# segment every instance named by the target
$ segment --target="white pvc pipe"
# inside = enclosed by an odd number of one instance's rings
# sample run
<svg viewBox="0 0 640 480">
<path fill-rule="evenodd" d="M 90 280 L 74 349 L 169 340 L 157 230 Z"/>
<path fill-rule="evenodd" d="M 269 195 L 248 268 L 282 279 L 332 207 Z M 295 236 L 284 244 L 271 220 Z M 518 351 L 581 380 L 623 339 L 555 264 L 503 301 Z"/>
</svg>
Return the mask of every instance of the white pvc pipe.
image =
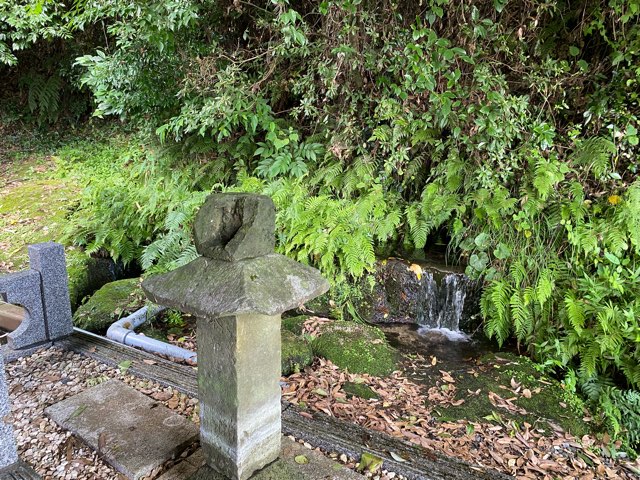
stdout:
<svg viewBox="0 0 640 480">
<path fill-rule="evenodd" d="M 158 306 L 150 311 L 145 307 L 113 323 L 107 331 L 107 338 L 123 344 L 139 348 L 146 351 L 165 355 L 184 360 L 188 360 L 192 363 L 197 363 L 197 353 L 162 341 L 134 333 L 134 329 L 145 323 L 149 319 L 166 309 L 166 307 Z"/>
</svg>

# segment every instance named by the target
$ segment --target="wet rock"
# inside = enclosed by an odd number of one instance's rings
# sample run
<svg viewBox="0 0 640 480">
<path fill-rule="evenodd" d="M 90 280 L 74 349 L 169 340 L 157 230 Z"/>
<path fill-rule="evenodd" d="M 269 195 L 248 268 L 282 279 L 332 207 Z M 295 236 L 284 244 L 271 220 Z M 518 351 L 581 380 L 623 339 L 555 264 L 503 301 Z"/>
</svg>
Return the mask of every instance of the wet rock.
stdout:
<svg viewBox="0 0 640 480">
<path fill-rule="evenodd" d="M 286 329 L 281 332 L 282 346 L 281 351 L 282 375 L 285 376 L 299 372 L 305 367 L 311 364 L 313 360 L 313 353 L 310 345 L 300 337 Z"/>
<path fill-rule="evenodd" d="M 74 313 L 73 321 L 75 326 L 96 333 L 104 333 L 111 324 L 123 316 L 133 312 L 144 305 L 144 298 L 138 278 L 121 280 L 106 284 L 92 295 L 93 296 Z"/>
<path fill-rule="evenodd" d="M 331 291 L 328 292 L 304 303 L 304 309 L 300 309 L 296 311 L 299 314 L 303 314 L 308 313 L 312 315 L 328 318 L 340 318 L 340 314 L 332 298 Z"/>
<path fill-rule="evenodd" d="M 320 326 L 320 332 L 311 344 L 315 355 L 324 357 L 340 367 L 346 369 L 352 373 L 365 373 L 376 376 L 384 376 L 390 374 L 395 368 L 395 352 L 388 344 L 384 335 L 378 328 L 360 323 L 345 321 L 333 321 Z"/>
<path fill-rule="evenodd" d="M 470 331 L 475 327 L 474 318 L 479 311 L 480 284 L 468 278 L 461 268 L 443 266 L 422 261 L 414 263 L 401 259 L 391 258 L 378 262 L 372 282 L 370 277 L 363 282 L 364 299 L 358 304 L 358 314 L 367 321 L 375 324 L 388 323 L 416 323 L 434 328 L 446 328 Z M 370 283 L 374 283 L 373 288 L 369 287 Z"/>
</svg>

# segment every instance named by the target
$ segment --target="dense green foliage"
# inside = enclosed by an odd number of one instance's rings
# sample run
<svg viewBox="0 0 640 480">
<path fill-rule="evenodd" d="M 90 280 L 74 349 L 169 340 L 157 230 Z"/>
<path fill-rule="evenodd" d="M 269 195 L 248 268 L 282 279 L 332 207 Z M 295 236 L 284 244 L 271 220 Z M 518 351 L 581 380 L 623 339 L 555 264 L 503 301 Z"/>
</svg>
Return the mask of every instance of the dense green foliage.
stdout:
<svg viewBox="0 0 640 480">
<path fill-rule="evenodd" d="M 112 0 L 76 1 L 71 9 L 53 0 L 41 0 L 27 9 L 17 2 L 0 7 L 0 57 L 14 77 L 26 78 L 34 68 L 41 80 L 15 80 L 29 88 L 25 104 L 42 119 L 55 119 L 57 79 L 92 92 L 97 116 L 113 115 L 150 128 L 169 149 L 161 155 L 143 148 L 122 160 L 123 172 L 91 186 L 73 220 L 74 236 L 91 251 L 105 249 L 127 261 L 139 259 L 146 270 L 170 269 L 194 257 L 188 225 L 196 209 L 211 189 L 238 189 L 268 193 L 277 202 L 280 250 L 317 266 L 340 283 L 372 269 L 376 253 L 447 242 L 452 259 L 463 259 L 470 275 L 486 278 L 487 286 L 482 302 L 486 333 L 502 343 L 513 337 L 540 361 L 565 373 L 567 388 L 579 388 L 601 406 L 614 432 L 631 444 L 638 441 L 626 419 L 637 418 L 640 381 L 640 181 L 637 177 L 639 145 L 640 4 L 638 0 L 551 2 L 486 0 L 481 2 L 329 0 L 320 2 L 276 0 L 262 2 L 175 0 L 153 2 Z M 63 40 L 69 54 L 58 70 L 44 69 L 25 51 Z"/>
</svg>

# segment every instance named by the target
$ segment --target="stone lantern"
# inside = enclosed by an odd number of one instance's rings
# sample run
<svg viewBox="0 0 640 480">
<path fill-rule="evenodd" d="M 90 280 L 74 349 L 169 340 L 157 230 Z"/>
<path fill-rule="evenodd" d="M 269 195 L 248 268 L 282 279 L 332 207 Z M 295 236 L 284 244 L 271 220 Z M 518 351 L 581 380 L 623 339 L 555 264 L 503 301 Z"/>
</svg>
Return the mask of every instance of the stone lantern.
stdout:
<svg viewBox="0 0 640 480">
<path fill-rule="evenodd" d="M 169 273 L 149 278 L 143 282 L 143 290 L 153 302 L 193 314 L 197 319 L 198 363 L 198 381 L 201 423 L 200 428 L 201 443 L 207 463 L 213 469 L 234 480 L 246 480 L 256 471 L 277 459 L 280 452 L 281 432 L 280 379 L 281 359 L 281 314 L 327 291 L 330 285 L 316 270 L 275 253 L 275 208 L 270 197 L 241 193 L 220 193 L 210 195 L 196 216 L 194 230 L 196 248 L 201 257 Z"/>
</svg>

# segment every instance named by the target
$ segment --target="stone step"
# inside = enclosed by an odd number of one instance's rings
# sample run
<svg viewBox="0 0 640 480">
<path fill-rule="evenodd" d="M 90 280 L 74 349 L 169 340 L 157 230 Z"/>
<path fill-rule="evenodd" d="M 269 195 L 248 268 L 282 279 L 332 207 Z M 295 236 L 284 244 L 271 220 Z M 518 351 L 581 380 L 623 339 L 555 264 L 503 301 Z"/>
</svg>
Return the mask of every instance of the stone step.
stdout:
<svg viewBox="0 0 640 480">
<path fill-rule="evenodd" d="M 63 428 L 71 432 L 101 454 L 102 458 L 129 479 L 136 480 L 150 475 L 167 461 L 176 458 L 198 439 L 198 429 L 194 423 L 129 386 L 118 380 L 110 380 L 46 408 L 44 413 Z"/>
</svg>

